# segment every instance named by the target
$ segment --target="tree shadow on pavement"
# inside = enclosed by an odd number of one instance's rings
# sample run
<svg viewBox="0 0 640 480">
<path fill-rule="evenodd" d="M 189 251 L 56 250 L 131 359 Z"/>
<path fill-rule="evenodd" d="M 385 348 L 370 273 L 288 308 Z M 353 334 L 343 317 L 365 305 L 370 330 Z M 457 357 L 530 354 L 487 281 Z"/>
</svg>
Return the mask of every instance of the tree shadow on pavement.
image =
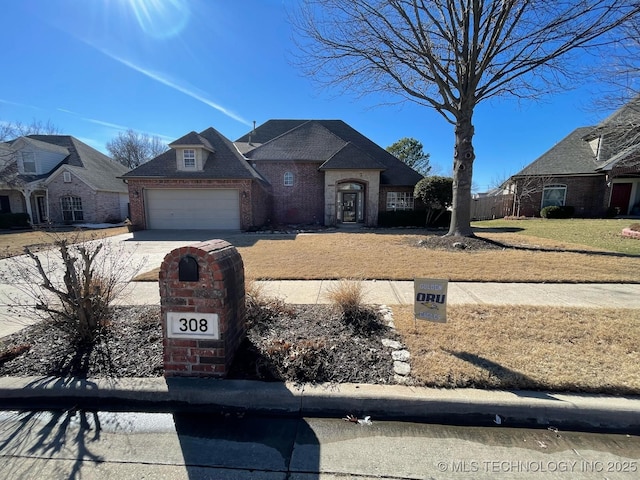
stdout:
<svg viewBox="0 0 640 480">
<path fill-rule="evenodd" d="M 3 417 L 0 430 L 0 451 L 3 455 L 0 459 L 0 470 L 5 479 L 36 478 L 63 478 L 71 480 L 86 478 L 87 468 L 104 461 L 102 457 L 92 452 L 91 444 L 100 441 L 101 429 L 97 413 L 78 410 L 54 411 L 6 412 L 0 412 Z M 51 462 L 44 459 L 65 460 Z"/>
</svg>

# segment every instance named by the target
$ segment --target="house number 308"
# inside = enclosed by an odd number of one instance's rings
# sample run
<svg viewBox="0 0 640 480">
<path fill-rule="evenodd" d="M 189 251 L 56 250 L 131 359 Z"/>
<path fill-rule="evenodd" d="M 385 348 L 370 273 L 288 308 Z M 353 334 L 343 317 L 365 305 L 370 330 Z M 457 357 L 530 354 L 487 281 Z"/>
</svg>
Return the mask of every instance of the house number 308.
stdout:
<svg viewBox="0 0 640 480">
<path fill-rule="evenodd" d="M 186 318 L 180 318 L 179 321 L 180 325 L 179 330 L 182 332 L 208 332 L 208 320 L 204 318 L 199 319 L 193 318 L 188 319 Z"/>
<path fill-rule="evenodd" d="M 215 339 L 219 339 L 219 319 L 218 315 L 213 313 L 193 312 L 167 312 L 167 334 L 169 338 Z"/>
</svg>

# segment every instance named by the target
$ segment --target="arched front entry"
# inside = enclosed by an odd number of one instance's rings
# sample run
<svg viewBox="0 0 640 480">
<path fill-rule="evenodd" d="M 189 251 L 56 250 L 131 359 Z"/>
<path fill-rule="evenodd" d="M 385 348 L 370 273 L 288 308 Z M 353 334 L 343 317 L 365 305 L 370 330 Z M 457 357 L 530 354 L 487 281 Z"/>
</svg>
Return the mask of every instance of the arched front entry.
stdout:
<svg viewBox="0 0 640 480">
<path fill-rule="evenodd" d="M 364 222 L 365 214 L 365 185 L 355 182 L 345 182 L 337 184 L 337 221 L 343 223 L 360 223 Z"/>
</svg>

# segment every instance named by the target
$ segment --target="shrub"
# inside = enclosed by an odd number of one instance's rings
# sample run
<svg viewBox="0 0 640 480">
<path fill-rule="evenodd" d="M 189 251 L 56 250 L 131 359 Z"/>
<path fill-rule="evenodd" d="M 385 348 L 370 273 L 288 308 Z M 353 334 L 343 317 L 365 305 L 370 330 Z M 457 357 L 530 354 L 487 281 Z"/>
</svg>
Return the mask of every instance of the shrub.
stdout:
<svg viewBox="0 0 640 480">
<path fill-rule="evenodd" d="M 30 218 L 28 214 L 24 213 L 5 213 L 0 215 L 0 229 L 21 228 L 25 228 L 30 226 Z"/>
<path fill-rule="evenodd" d="M 575 209 L 571 206 L 547 206 L 541 210 L 540 215 L 542 218 L 553 219 L 563 219 L 570 218 L 573 216 Z"/>
<path fill-rule="evenodd" d="M 365 304 L 366 293 L 361 280 L 350 280 L 344 279 L 339 282 L 328 289 L 326 295 L 327 297 L 340 312 L 345 323 L 353 327 L 356 332 L 361 333 L 373 332 L 385 326 L 380 322 L 378 313 Z"/>
<path fill-rule="evenodd" d="M 386 211 L 384 212 L 379 212 L 378 219 L 378 225 L 385 228 L 394 227 L 407 227 L 411 226 L 416 227 L 424 227 L 426 220 L 426 211 Z"/>
<path fill-rule="evenodd" d="M 427 209 L 426 220 L 426 226 L 432 226 L 439 218 L 452 205 L 453 197 L 452 189 L 453 185 L 453 178 L 449 177 L 435 176 L 430 176 L 422 179 L 417 183 L 414 189 L 414 197 L 423 202 Z"/>
<path fill-rule="evenodd" d="M 26 247 L 24 256 L 11 258 L 13 268 L 8 272 L 2 274 L 3 280 L 17 285 L 21 292 L 33 301 L 36 314 L 70 336 L 73 343 L 77 345 L 90 345 L 94 343 L 101 330 L 107 325 L 111 304 L 126 288 L 129 280 L 140 270 L 143 264 L 135 265 L 131 263 L 131 256 L 124 253 L 123 246 L 119 249 L 106 240 L 94 241 L 82 240 L 80 231 L 73 241 L 52 234 L 54 249 L 38 254 Z M 14 300 L 12 305 L 19 305 L 18 300 Z"/>
<path fill-rule="evenodd" d="M 342 312 L 345 317 L 350 318 L 358 315 L 359 312 L 364 309 L 364 302 L 365 294 L 362 282 L 358 280 L 349 280 L 343 279 L 329 288 L 326 295 L 329 300 Z"/>
</svg>

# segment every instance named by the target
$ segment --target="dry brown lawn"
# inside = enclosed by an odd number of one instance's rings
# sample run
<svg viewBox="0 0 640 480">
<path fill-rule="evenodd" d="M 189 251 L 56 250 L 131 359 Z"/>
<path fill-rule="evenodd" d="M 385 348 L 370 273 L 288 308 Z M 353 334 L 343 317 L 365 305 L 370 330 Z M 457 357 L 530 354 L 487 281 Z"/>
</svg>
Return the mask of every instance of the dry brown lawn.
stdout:
<svg viewBox="0 0 640 480">
<path fill-rule="evenodd" d="M 640 282 L 640 257 L 600 251 L 555 241 L 513 234 L 481 234 L 487 238 L 528 249 L 480 250 L 449 251 L 421 248 L 416 245 L 425 235 L 388 233 L 323 233 L 299 235 L 292 239 L 273 237 L 259 240 L 252 245 L 238 248 L 244 262 L 247 277 L 255 279 L 333 279 L 350 278 L 411 280 L 417 277 L 444 278 L 453 281 L 537 282 Z M 552 249 L 557 251 L 543 251 L 539 248 Z M 157 280 L 157 272 L 150 277 Z"/>
<path fill-rule="evenodd" d="M 66 238 L 73 242 L 80 237 L 83 239 L 97 239 L 127 233 L 128 227 L 114 227 L 103 229 L 87 230 L 69 229 L 65 231 L 30 230 L 11 233 L 4 233 L 0 235 L 0 258 L 6 258 L 22 254 L 27 246 L 36 250 L 52 246 L 56 239 Z"/>
<path fill-rule="evenodd" d="M 395 325 L 411 353 L 412 374 L 420 385 L 435 387 L 470 387 L 490 389 L 523 389 L 586 392 L 605 392 L 611 394 L 640 394 L 640 310 L 620 309 L 589 309 L 540 307 L 452 306 L 447 309 L 448 322 L 444 324 L 421 321 L 415 322 L 411 306 L 396 306 L 394 310 Z"/>
</svg>

